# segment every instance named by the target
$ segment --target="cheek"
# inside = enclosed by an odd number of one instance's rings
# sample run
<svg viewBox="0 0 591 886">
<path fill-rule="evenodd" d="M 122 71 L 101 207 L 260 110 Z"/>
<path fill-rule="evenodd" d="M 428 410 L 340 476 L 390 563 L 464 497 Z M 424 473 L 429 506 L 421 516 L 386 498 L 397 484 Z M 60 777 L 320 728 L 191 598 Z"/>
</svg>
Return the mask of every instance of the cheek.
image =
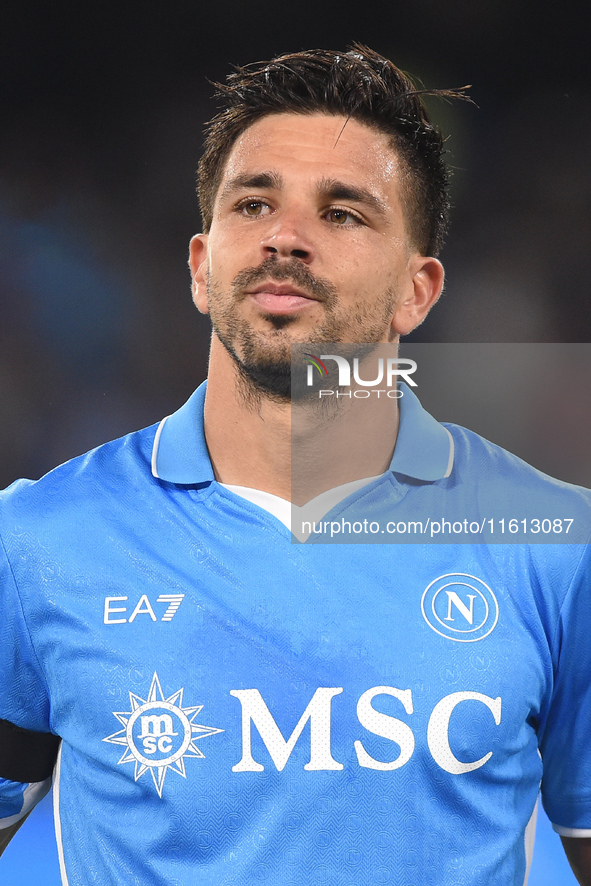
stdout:
<svg viewBox="0 0 591 886">
<path fill-rule="evenodd" d="M 255 254 L 253 258 L 253 248 L 242 234 L 229 237 L 219 237 L 210 242 L 209 259 L 209 266 L 212 279 L 218 282 L 227 288 L 239 272 L 243 269 L 257 264 Z"/>
<path fill-rule="evenodd" d="M 228 288 L 228 283 L 236 273 L 233 269 L 232 260 L 232 254 L 226 255 L 222 249 L 215 248 L 215 243 L 209 252 L 208 261 L 208 282 L 210 287 L 213 285 L 218 289 L 224 290 Z"/>
<path fill-rule="evenodd" d="M 209 313 L 209 303 L 207 290 L 208 286 L 206 277 L 202 277 L 200 280 L 194 279 L 192 289 L 193 301 L 198 310 L 202 313 Z"/>
<path fill-rule="evenodd" d="M 343 268 L 342 278 L 346 288 L 354 291 L 361 297 L 377 296 L 386 291 L 392 289 L 399 290 L 402 282 L 402 277 L 391 265 L 377 257 L 372 260 L 363 260 L 353 257 L 347 268 Z"/>
<path fill-rule="evenodd" d="M 382 280 L 393 280 L 403 269 L 406 259 L 401 253 L 398 243 L 374 232 L 370 234 L 362 231 L 357 237 L 353 236 L 347 238 L 345 242 L 336 244 L 329 241 L 327 255 L 336 257 L 335 267 L 342 275 L 375 281 Z"/>
</svg>

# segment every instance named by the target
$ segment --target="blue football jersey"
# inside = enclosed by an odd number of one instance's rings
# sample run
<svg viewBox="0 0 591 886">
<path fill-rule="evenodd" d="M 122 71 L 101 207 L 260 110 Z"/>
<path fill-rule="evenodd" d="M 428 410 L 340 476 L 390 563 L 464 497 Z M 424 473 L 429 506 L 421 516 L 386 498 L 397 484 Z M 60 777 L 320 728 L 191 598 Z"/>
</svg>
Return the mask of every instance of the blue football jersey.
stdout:
<svg viewBox="0 0 591 886">
<path fill-rule="evenodd" d="M 591 835 L 591 672 L 589 558 L 590 492 L 551 480 L 465 428 L 436 423 L 408 390 L 401 401 L 400 430 L 390 470 L 336 505 L 325 520 L 344 525 L 340 545 L 330 533 L 314 531 L 301 544 L 275 516 L 216 482 L 204 439 L 203 385 L 179 411 L 160 424 L 100 447 L 34 482 L 20 481 L 0 495 L 0 669 L 0 722 L 20 735 L 62 737 L 54 776 L 56 828 L 63 884 L 114 886 L 249 886 L 260 881 L 271 886 L 363 886 L 382 883 L 400 886 L 521 886 L 526 881 L 539 786 L 549 818 L 563 834 Z M 44 788 L 43 770 L 0 758 L 0 820 L 14 821 Z M 483 543 L 476 524 L 503 541 L 499 520 L 526 520 L 514 533 L 519 543 Z M 364 520 L 384 529 L 384 543 L 370 543 L 345 527 Z M 400 539 L 412 521 L 440 521 L 439 532 Z"/>
</svg>

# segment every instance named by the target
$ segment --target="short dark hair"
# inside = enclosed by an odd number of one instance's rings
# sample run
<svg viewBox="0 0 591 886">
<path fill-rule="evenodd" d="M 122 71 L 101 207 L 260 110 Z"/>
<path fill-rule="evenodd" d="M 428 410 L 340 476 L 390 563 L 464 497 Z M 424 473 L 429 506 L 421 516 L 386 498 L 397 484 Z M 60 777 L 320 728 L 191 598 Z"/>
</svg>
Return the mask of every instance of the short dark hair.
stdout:
<svg viewBox="0 0 591 886">
<path fill-rule="evenodd" d="M 348 51 L 312 50 L 282 55 L 268 62 L 258 62 L 240 67 L 227 77 L 226 83 L 214 83 L 223 106 L 207 125 L 204 151 L 198 167 L 198 188 L 204 231 L 208 232 L 212 221 L 214 203 L 228 156 L 237 138 L 256 121 L 268 115 L 283 113 L 325 113 L 352 118 L 388 135 L 408 174 L 403 180 L 403 197 L 409 236 L 413 246 L 425 255 L 437 255 L 441 249 L 448 224 L 449 206 L 449 172 L 443 157 L 443 138 L 438 128 L 432 124 L 421 96 L 427 94 L 448 97 L 465 97 L 463 90 L 419 90 L 409 77 L 386 58 L 361 44 L 354 44 Z"/>
</svg>

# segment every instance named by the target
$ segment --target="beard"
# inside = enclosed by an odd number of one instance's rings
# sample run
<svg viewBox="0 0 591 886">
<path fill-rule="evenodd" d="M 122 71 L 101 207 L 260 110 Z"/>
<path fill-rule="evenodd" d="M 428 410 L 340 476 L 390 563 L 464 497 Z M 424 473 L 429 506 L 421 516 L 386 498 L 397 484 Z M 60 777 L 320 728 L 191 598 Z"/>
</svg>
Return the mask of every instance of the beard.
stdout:
<svg viewBox="0 0 591 886">
<path fill-rule="evenodd" d="M 381 342 L 390 322 L 398 299 L 393 288 L 389 288 L 378 297 L 360 300 L 347 309 L 340 306 L 337 289 L 331 282 L 316 276 L 298 258 L 281 261 L 271 257 L 257 267 L 243 269 L 233 280 L 230 293 L 226 297 L 210 275 L 207 280 L 210 315 L 215 333 L 234 361 L 247 394 L 259 396 L 263 394 L 280 402 L 304 399 L 313 395 L 306 383 L 306 369 L 305 350 L 310 347 L 310 336 L 303 340 L 288 331 L 300 321 L 297 314 L 289 315 L 261 314 L 268 328 L 262 333 L 255 329 L 240 315 L 239 306 L 246 296 L 245 290 L 267 280 L 280 281 L 289 280 L 324 306 L 325 318 L 313 331 L 313 344 L 358 342 L 368 344 Z"/>
</svg>

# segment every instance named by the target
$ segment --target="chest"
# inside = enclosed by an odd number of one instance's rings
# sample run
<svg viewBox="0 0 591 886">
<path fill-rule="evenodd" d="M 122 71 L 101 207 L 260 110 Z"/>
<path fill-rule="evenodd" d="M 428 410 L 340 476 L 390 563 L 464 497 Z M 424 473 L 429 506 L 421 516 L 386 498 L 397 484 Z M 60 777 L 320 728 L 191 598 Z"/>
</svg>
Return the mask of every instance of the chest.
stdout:
<svg viewBox="0 0 591 886">
<path fill-rule="evenodd" d="M 392 771 L 424 756 L 430 765 L 453 774 L 484 766 L 491 757 L 536 743 L 533 729 L 547 685 L 547 662 L 515 599 L 514 570 L 502 571 L 469 546 L 300 546 L 263 532 L 249 534 L 228 529 L 225 533 L 160 533 L 149 546 L 141 539 L 109 540 L 88 550 L 75 576 L 63 571 L 53 584 L 52 614 L 39 638 L 50 681 L 56 731 L 87 751 L 113 735 L 141 765 L 182 757 L 199 749 L 195 736 L 220 735 L 219 751 L 229 772 L 300 765 L 312 770 L 339 771 L 349 766 Z"/>
</svg>

